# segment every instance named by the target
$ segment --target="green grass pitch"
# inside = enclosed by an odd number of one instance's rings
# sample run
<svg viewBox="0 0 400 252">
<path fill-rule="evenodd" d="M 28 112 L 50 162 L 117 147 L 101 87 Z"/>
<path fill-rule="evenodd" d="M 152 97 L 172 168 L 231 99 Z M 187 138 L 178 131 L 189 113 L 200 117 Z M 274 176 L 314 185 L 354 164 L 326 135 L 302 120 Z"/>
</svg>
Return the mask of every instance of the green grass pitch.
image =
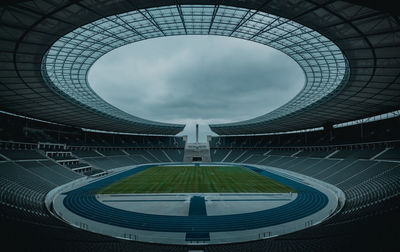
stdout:
<svg viewBox="0 0 400 252">
<path fill-rule="evenodd" d="M 98 194 L 113 194 L 136 193 L 283 193 L 294 192 L 293 189 L 274 180 L 243 167 L 237 166 L 158 166 L 152 167 L 114 183 L 99 190 Z"/>
</svg>

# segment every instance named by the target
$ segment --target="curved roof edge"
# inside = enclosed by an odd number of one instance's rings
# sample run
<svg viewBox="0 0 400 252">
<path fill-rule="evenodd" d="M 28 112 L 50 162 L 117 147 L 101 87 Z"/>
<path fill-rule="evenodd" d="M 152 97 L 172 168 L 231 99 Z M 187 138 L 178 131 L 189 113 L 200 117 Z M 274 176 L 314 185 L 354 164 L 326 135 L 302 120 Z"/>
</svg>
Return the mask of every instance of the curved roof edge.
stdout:
<svg viewBox="0 0 400 252">
<path fill-rule="evenodd" d="M 303 89 L 292 99 L 287 103 L 271 113 L 249 120 L 238 123 L 234 125 L 246 125 L 251 123 L 275 119 L 293 113 L 319 101 L 347 83 L 348 65 L 345 57 L 337 46 L 324 36 L 317 32 L 291 20 L 265 12 L 256 10 L 222 5 L 180 5 L 179 12 L 175 4 L 166 6 L 135 10 L 102 18 L 77 28 L 58 39 L 48 50 L 42 59 L 42 74 L 47 85 L 54 91 L 61 96 L 72 102 L 119 119 L 138 123 L 171 126 L 137 117 L 126 113 L 106 102 L 91 89 L 87 76 L 90 68 L 99 58 L 118 47 L 152 38 L 181 35 L 215 35 L 233 37 L 251 41 L 275 48 L 292 58 L 302 69 L 306 79 Z M 238 27 L 239 22 L 243 23 Z"/>
<path fill-rule="evenodd" d="M 317 127 L 324 125 L 345 122 L 400 109 L 400 86 L 399 77 L 400 43 L 397 36 L 400 30 L 400 17 L 385 12 L 342 1 L 309 0 L 293 1 L 276 1 L 254 0 L 250 1 L 226 0 L 223 5 L 252 9 L 258 12 L 266 12 L 280 16 L 308 27 L 328 38 L 341 49 L 348 61 L 351 71 L 348 84 L 330 99 L 307 110 L 302 111 L 261 126 L 257 124 L 250 128 L 237 128 L 240 132 L 252 130 L 251 133 L 274 132 Z M 41 62 L 45 53 L 57 39 L 79 27 L 108 16 L 128 11 L 170 5 L 174 5 L 179 15 L 176 24 L 188 25 L 179 13 L 185 4 L 215 5 L 215 13 L 218 13 L 218 5 L 212 0 L 148 1 L 133 2 L 126 0 L 115 0 L 111 5 L 109 1 L 77 1 L 60 2 L 24 1 L 0 7 L 0 26 L 2 30 L 0 62 L 0 109 L 17 114 L 76 127 L 136 133 L 179 132 L 184 126 L 170 128 L 162 126 L 130 123 L 93 110 L 67 100 L 56 94 L 45 84 L 41 72 Z M 155 31 L 160 27 L 144 10 L 141 15 L 151 22 Z M 235 31 L 241 28 L 248 19 L 245 15 L 234 27 Z M 220 134 L 233 133 L 231 128 Z M 216 24 L 213 18 L 211 24 Z"/>
<path fill-rule="evenodd" d="M 323 34 L 338 46 L 347 58 L 349 66 L 348 81 L 347 85 L 339 88 L 319 101 L 291 114 L 269 120 L 249 120 L 235 123 L 215 124 L 209 125 L 212 131 L 220 135 L 236 135 L 274 133 L 289 131 L 302 130 L 353 121 L 400 109 L 400 89 L 398 65 L 395 61 L 400 59 L 400 41 L 394 37 L 400 29 L 400 19 L 392 14 L 364 6 L 341 2 L 321 3 L 321 6 L 307 7 L 308 11 L 298 11 L 302 14 L 294 15 L 288 10 L 284 17 L 294 16 L 293 20 L 297 21 Z M 273 13 L 282 9 L 272 7 L 268 10 Z"/>
</svg>

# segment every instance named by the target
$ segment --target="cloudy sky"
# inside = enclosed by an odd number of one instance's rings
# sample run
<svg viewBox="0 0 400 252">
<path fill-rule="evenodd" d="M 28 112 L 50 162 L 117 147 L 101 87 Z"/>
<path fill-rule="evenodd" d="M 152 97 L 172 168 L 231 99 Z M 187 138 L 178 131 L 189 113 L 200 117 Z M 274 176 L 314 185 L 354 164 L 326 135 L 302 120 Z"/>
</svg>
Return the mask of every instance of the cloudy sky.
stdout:
<svg viewBox="0 0 400 252">
<path fill-rule="evenodd" d="M 189 135 L 189 142 L 195 142 L 195 123 L 200 124 L 200 141 L 205 143 L 207 135 L 214 135 L 209 129 L 208 124 L 230 122 L 248 119 L 264 114 L 286 103 L 300 91 L 304 83 L 304 74 L 298 65 L 290 58 L 277 50 L 251 42 L 237 39 L 212 36 L 179 36 L 172 37 L 152 39 L 128 45 L 112 51 L 99 59 L 92 67 L 89 73 L 89 82 L 92 88 L 105 100 L 115 106 L 127 112 L 140 117 L 157 121 L 186 124 L 186 129 L 178 135 Z"/>
</svg>

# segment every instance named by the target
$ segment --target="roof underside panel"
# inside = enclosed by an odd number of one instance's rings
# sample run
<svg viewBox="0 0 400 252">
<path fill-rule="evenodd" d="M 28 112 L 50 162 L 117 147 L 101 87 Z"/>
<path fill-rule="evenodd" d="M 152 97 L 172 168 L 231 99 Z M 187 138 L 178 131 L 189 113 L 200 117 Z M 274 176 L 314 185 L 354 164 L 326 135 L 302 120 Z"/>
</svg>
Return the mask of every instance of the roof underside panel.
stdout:
<svg viewBox="0 0 400 252">
<path fill-rule="evenodd" d="M 310 105 L 295 113 L 283 116 L 277 119 L 258 122 L 247 121 L 235 123 L 209 125 L 214 132 L 223 135 L 248 134 L 291 131 L 312 128 L 354 120 L 398 110 L 400 105 L 400 26 L 398 17 L 382 12 L 340 1 L 326 2 L 321 0 L 318 6 L 308 6 L 307 9 L 312 11 L 292 11 L 287 5 L 287 1 L 272 1 L 269 5 L 268 11 L 272 13 L 278 12 L 285 17 L 306 25 L 326 36 L 340 48 L 348 60 L 350 71 L 348 83 L 340 92 L 330 95 L 320 102 Z"/>
<path fill-rule="evenodd" d="M 224 1 L 224 5 L 215 5 L 215 1 L 137 1 L 116 0 L 112 1 L 30 1 L 18 3 L 0 8 L 0 109 L 44 120 L 80 127 L 103 130 L 152 134 L 177 134 L 184 126 L 150 121 L 129 115 L 105 102 L 94 93 L 87 92 L 89 87 L 85 82 L 87 70 L 97 58 L 113 48 L 148 38 L 172 35 L 199 34 L 210 34 L 237 37 L 267 44 L 283 51 L 299 62 L 306 74 L 310 85 L 305 85 L 306 90 L 294 98 L 295 103 L 288 104 L 276 111 L 248 121 L 219 125 L 211 125 L 211 129 L 219 134 L 247 134 L 286 131 L 317 127 L 327 124 L 344 122 L 400 109 L 400 32 L 399 17 L 342 1 L 273 0 L 269 1 Z M 47 60 L 55 62 L 50 68 L 44 68 L 43 60 L 46 53 L 56 41 L 64 37 L 65 43 L 57 49 L 64 54 L 53 55 Z M 74 83 L 81 87 L 78 93 L 87 94 L 81 97 L 73 96 L 66 91 Z M 331 40 L 341 49 L 325 50 L 323 46 L 329 46 Z M 72 44 L 78 40 L 65 40 L 67 34 L 75 34 L 80 43 Z M 345 58 L 335 52 L 342 50 Z M 203 4 L 200 6 L 187 6 L 187 4 Z M 134 15 L 123 15 L 130 10 Z M 307 27 L 293 25 L 290 23 L 302 24 Z M 308 57 L 301 51 L 311 52 Z M 71 59 L 80 59 L 72 64 Z M 116 14 L 113 18 L 103 19 Z M 91 28 L 83 31 L 82 27 Z M 65 60 L 63 65 L 58 60 Z M 317 33 L 324 36 L 313 36 Z"/>
</svg>

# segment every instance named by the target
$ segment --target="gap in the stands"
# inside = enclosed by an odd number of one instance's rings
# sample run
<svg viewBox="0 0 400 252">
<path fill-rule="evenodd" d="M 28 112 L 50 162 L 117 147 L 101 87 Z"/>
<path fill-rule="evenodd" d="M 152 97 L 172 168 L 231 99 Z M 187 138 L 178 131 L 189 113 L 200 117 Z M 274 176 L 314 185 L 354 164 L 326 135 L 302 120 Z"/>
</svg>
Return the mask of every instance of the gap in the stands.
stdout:
<svg viewBox="0 0 400 252">
<path fill-rule="evenodd" d="M 178 135 L 188 135 L 189 142 L 195 142 L 195 125 L 199 123 L 199 142 L 206 142 L 206 135 L 214 135 L 208 127 L 209 123 L 224 123 L 245 120 L 262 115 L 275 109 L 289 101 L 303 88 L 305 79 L 304 74 L 300 67 L 295 61 L 285 54 L 267 46 L 243 40 L 225 37 L 211 36 L 174 36 L 147 40 L 124 46 L 110 52 L 99 59 L 92 67 L 89 73 L 89 82 L 94 91 L 111 104 L 123 110 L 136 116 L 155 121 L 186 124 L 186 128 Z"/>
</svg>

